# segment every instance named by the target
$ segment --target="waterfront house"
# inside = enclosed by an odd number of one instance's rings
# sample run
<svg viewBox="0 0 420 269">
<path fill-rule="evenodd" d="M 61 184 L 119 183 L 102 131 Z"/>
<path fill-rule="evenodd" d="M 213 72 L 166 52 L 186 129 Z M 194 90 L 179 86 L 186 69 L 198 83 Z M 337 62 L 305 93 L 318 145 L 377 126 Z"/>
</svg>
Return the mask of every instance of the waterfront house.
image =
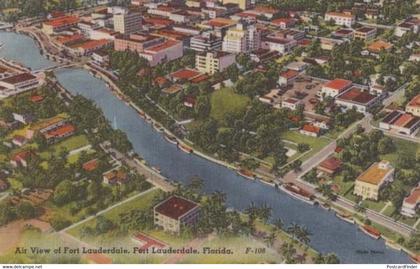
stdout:
<svg viewBox="0 0 420 269">
<path fill-rule="evenodd" d="M 420 202 L 420 186 L 416 186 L 418 187 L 413 188 L 411 192 L 403 201 L 403 203 L 400 211 L 402 215 L 404 215 L 408 217 L 413 217 L 416 215 L 416 211 Z"/>
<path fill-rule="evenodd" d="M 318 171 L 326 174 L 329 176 L 333 176 L 341 169 L 342 161 L 339 159 L 333 156 L 327 158 L 318 165 L 317 169 Z"/>
</svg>

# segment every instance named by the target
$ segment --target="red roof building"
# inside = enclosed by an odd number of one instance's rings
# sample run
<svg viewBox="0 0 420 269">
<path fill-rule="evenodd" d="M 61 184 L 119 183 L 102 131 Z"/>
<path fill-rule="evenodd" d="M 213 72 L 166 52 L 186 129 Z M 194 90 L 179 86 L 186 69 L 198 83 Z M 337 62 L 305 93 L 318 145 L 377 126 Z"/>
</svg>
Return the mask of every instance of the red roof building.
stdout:
<svg viewBox="0 0 420 269">
<path fill-rule="evenodd" d="M 69 136 L 73 135 L 76 130 L 75 126 L 69 123 L 67 123 L 65 124 L 46 132 L 42 134 L 47 141 L 47 143 L 54 143 L 63 138 L 69 137 Z"/>
<path fill-rule="evenodd" d="M 162 227 L 166 231 L 177 233 L 181 231 L 182 225 L 191 226 L 197 223 L 199 217 L 200 209 L 199 205 L 194 202 L 178 196 L 171 196 L 154 207 L 155 225 Z"/>
<path fill-rule="evenodd" d="M 333 176 L 335 174 L 340 170 L 342 163 L 342 161 L 341 160 L 337 158 L 332 156 L 333 157 L 330 157 L 321 162 L 317 167 L 320 172 L 323 172 L 329 175 L 329 176 Z"/>
<path fill-rule="evenodd" d="M 300 129 L 300 133 L 306 135 L 310 136 L 317 137 L 321 134 L 321 130 L 320 128 L 313 125 L 314 124 L 307 123 L 309 124 L 304 124 L 304 126 Z"/>
<path fill-rule="evenodd" d="M 349 89 L 352 85 L 352 81 L 347 80 L 343 79 L 334 79 L 324 84 L 321 90 L 321 96 L 324 98 L 329 96 L 330 97 L 334 97 L 344 92 Z"/>
</svg>

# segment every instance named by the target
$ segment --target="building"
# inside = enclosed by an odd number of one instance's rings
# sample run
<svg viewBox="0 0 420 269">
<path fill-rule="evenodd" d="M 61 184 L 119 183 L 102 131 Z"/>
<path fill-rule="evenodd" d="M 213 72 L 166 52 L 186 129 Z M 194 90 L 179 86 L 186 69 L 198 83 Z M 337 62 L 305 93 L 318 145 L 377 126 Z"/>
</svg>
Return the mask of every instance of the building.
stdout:
<svg viewBox="0 0 420 269">
<path fill-rule="evenodd" d="M 321 133 L 321 128 L 318 127 L 312 124 L 308 123 L 306 124 L 304 124 L 302 128 L 298 131 L 302 134 L 309 136 L 315 137 L 319 137 Z"/>
<path fill-rule="evenodd" d="M 416 96 L 406 105 L 406 112 L 413 114 L 415 116 L 420 117 L 420 94 Z"/>
<path fill-rule="evenodd" d="M 261 31 L 257 29 L 256 24 L 248 24 L 238 23 L 236 26 L 231 28 L 227 31 L 222 44 L 222 50 L 227 52 L 236 53 L 246 53 L 260 48 L 261 38 Z"/>
<path fill-rule="evenodd" d="M 249 9 L 251 5 L 251 0 L 222 0 L 223 5 L 228 4 L 234 4 L 238 5 L 239 8 L 243 10 Z"/>
<path fill-rule="evenodd" d="M 379 193 L 381 188 L 387 183 L 393 181 L 394 169 L 388 161 L 380 161 L 382 162 L 377 162 L 372 165 L 357 178 L 355 182 L 354 194 L 362 197 L 362 199 L 368 199 L 376 201 L 378 200 Z"/>
<path fill-rule="evenodd" d="M 224 71 L 226 68 L 235 63 L 235 55 L 224 52 L 216 51 L 218 52 L 209 52 L 197 53 L 195 59 L 195 68 L 201 72 L 211 74 Z"/>
<path fill-rule="evenodd" d="M 332 156 L 330 157 L 329 157 L 320 163 L 317 168 L 318 172 L 321 172 L 328 175 L 329 176 L 333 176 L 341 169 L 342 161 L 339 159 L 333 156 Z"/>
<path fill-rule="evenodd" d="M 356 21 L 355 16 L 348 12 L 327 12 L 325 15 L 325 21 L 329 21 L 333 20 L 336 25 L 340 25 L 348 27 L 351 27 L 355 22 Z"/>
<path fill-rule="evenodd" d="M 396 110 L 390 113 L 379 123 L 379 127 L 384 130 L 398 132 L 396 133 L 407 135 L 412 135 L 417 131 L 420 126 L 420 118 L 411 114 Z"/>
<path fill-rule="evenodd" d="M 20 166 L 23 167 L 27 167 L 28 165 L 29 160 L 33 155 L 32 151 L 26 150 L 25 151 L 21 151 L 15 154 L 11 157 L 10 164 L 14 167 L 16 168 Z"/>
<path fill-rule="evenodd" d="M 354 37 L 357 38 L 367 41 L 372 40 L 376 37 L 377 31 L 377 29 L 373 27 L 368 27 L 364 26 L 364 27 L 359 28 L 354 31 Z"/>
<path fill-rule="evenodd" d="M 51 130 L 42 133 L 44 138 L 48 144 L 52 144 L 62 139 L 70 136 L 74 134 L 76 130 L 75 126 L 69 123 L 65 123 L 65 124 Z"/>
<path fill-rule="evenodd" d="M 373 54 L 379 54 L 382 50 L 386 51 L 390 51 L 393 47 L 393 45 L 392 44 L 382 40 L 378 40 L 370 44 L 367 48 L 368 51 Z"/>
<path fill-rule="evenodd" d="M 295 110 L 301 105 L 303 105 L 303 103 L 298 99 L 290 97 L 291 98 L 287 98 L 283 100 L 282 101 L 282 108 L 286 108 L 291 110 Z"/>
<path fill-rule="evenodd" d="M 347 80 L 343 79 L 334 79 L 324 84 L 321 89 L 320 94 L 323 99 L 327 97 L 333 97 L 333 98 L 349 89 L 352 85 L 352 81 Z"/>
<path fill-rule="evenodd" d="M 140 13 L 134 12 L 123 12 L 118 14 L 114 14 L 113 18 L 114 24 L 114 30 L 123 34 L 131 34 L 140 31 L 142 28 L 142 17 Z"/>
<path fill-rule="evenodd" d="M 201 52 L 206 51 L 217 51 L 222 49 L 222 38 L 210 32 L 206 32 L 199 35 L 197 35 L 191 38 L 190 43 L 190 48 L 193 50 Z"/>
<path fill-rule="evenodd" d="M 123 51 L 127 50 L 135 51 L 142 57 L 148 60 L 151 67 L 155 66 L 158 64 L 174 60 L 183 56 L 183 43 L 180 41 L 170 40 L 160 37 L 152 35 L 144 34 L 132 34 L 128 35 L 120 35 L 115 38 L 114 43 L 114 49 L 118 51 Z"/>
<path fill-rule="evenodd" d="M 338 46 L 342 44 L 347 41 L 344 39 L 339 39 L 324 37 L 320 37 L 319 39 L 321 44 L 321 48 L 325 50 L 333 50 L 335 46 Z"/>
<path fill-rule="evenodd" d="M 297 20 L 293 18 L 278 18 L 271 21 L 272 26 L 273 25 L 278 26 L 282 29 L 286 29 L 294 26 L 295 25 Z"/>
<path fill-rule="evenodd" d="M 336 38 L 341 38 L 352 39 L 354 35 L 354 31 L 353 29 L 345 28 L 341 28 L 332 33 L 332 36 Z"/>
<path fill-rule="evenodd" d="M 36 76 L 29 73 L 21 73 L 19 74 L 13 75 L 0 80 L 0 99 L 6 98 L 12 96 L 37 88 L 41 85 L 41 80 Z"/>
<path fill-rule="evenodd" d="M 380 96 L 373 95 L 366 90 L 364 90 L 358 87 L 353 87 L 336 97 L 335 101 L 336 105 L 340 106 L 346 110 L 355 108 L 358 112 L 366 114 L 368 111 L 380 101 Z"/>
<path fill-rule="evenodd" d="M 408 32 L 419 33 L 420 29 L 420 19 L 414 17 L 406 20 L 398 25 L 395 30 L 394 33 L 397 37 L 401 37 Z"/>
<path fill-rule="evenodd" d="M 154 221 L 155 225 L 163 228 L 163 230 L 174 233 L 181 233 L 183 226 L 194 226 L 198 222 L 200 214 L 200 208 L 198 204 L 194 202 L 178 196 L 171 196 L 154 207 Z"/>
<path fill-rule="evenodd" d="M 420 202 L 420 188 L 418 185 L 417 187 L 413 188 L 409 196 L 405 197 L 400 211 L 402 215 L 404 215 L 408 217 L 412 217 L 416 216 L 416 211 Z"/>
<path fill-rule="evenodd" d="M 264 95 L 259 97 L 259 101 L 263 102 L 262 103 L 270 105 L 277 109 L 281 108 L 281 95 L 279 89 L 272 89 L 270 92 Z"/>
<path fill-rule="evenodd" d="M 281 86 L 285 86 L 292 85 L 297 77 L 298 77 L 299 73 L 298 71 L 292 70 L 289 69 L 289 70 L 281 72 L 279 76 L 278 83 Z"/>
<path fill-rule="evenodd" d="M 297 47 L 297 41 L 293 39 L 289 39 L 277 38 L 268 36 L 261 39 L 261 47 L 262 49 L 266 49 L 272 51 L 276 51 L 282 54 L 286 54 L 292 51 L 292 50 L 296 45 Z"/>
<path fill-rule="evenodd" d="M 33 114 L 27 113 L 20 114 L 18 113 L 13 112 L 12 115 L 13 115 L 13 119 L 21 123 L 27 125 L 25 124 L 29 124 L 33 122 L 34 122 L 35 118 Z"/>
<path fill-rule="evenodd" d="M 72 51 L 72 53 L 78 56 L 85 56 L 92 55 L 94 52 L 102 49 L 111 46 L 113 42 L 110 40 L 106 39 L 103 39 L 99 40 L 87 40 L 77 44 L 71 45 L 69 47 Z"/>
<path fill-rule="evenodd" d="M 50 35 L 63 31 L 67 30 L 78 25 L 79 21 L 79 17 L 75 16 L 61 16 L 63 17 L 59 17 L 48 20 L 44 22 L 43 21 L 42 28 L 43 32 L 49 35 Z"/>
<path fill-rule="evenodd" d="M 126 173 L 120 169 L 113 169 L 113 170 L 106 172 L 103 175 L 103 181 L 105 184 L 112 185 L 117 185 L 115 184 L 121 185 L 127 182 L 128 178 L 128 177 L 127 173 Z"/>
</svg>

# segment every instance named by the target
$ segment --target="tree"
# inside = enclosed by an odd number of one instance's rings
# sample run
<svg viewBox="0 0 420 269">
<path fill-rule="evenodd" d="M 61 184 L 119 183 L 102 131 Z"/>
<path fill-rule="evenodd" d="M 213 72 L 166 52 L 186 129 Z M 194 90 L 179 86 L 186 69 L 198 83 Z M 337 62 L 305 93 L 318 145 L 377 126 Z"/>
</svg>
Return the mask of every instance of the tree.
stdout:
<svg viewBox="0 0 420 269">
<path fill-rule="evenodd" d="M 20 203 L 17 207 L 16 211 L 18 218 L 26 219 L 30 219 L 35 217 L 36 215 L 36 208 L 30 203 L 25 201 L 25 202 Z"/>
<path fill-rule="evenodd" d="M 54 202 L 58 205 L 63 205 L 73 200 L 77 194 L 75 186 L 73 185 L 71 181 L 67 180 L 63 180 L 62 182 L 58 184 L 54 192 L 54 196 L 53 198 Z"/>
<path fill-rule="evenodd" d="M 230 80 L 232 80 L 232 82 L 236 82 L 238 80 L 239 76 L 239 70 L 236 64 L 231 64 L 226 70 L 227 75 Z"/>
<path fill-rule="evenodd" d="M 97 219 L 96 225 L 95 229 L 97 234 L 101 234 L 106 233 L 112 229 L 113 229 L 114 225 L 114 223 L 110 220 L 103 216 L 98 216 Z"/>
</svg>

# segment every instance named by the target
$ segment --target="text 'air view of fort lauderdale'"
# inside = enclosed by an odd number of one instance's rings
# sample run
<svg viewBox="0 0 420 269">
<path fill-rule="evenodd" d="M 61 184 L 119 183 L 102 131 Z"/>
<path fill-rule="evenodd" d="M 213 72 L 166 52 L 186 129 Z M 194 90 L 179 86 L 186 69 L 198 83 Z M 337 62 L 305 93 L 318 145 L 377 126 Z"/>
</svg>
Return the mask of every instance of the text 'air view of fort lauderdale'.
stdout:
<svg viewBox="0 0 420 269">
<path fill-rule="evenodd" d="M 110 264 L 201 263 L 298 263 L 311 264 L 332 263 L 395 264 L 420 263 L 420 2 L 412 0 L 98 0 L 0 0 L 0 263 Z"/>
</svg>

